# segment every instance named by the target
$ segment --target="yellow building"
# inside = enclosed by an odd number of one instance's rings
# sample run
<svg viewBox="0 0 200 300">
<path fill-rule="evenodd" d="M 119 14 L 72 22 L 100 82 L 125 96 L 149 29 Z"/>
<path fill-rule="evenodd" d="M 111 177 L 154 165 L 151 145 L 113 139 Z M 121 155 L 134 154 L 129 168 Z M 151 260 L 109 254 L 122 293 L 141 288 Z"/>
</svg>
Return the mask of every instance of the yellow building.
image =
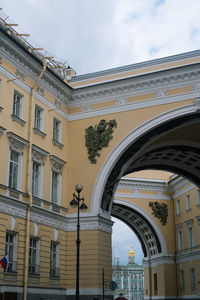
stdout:
<svg viewBox="0 0 200 300">
<path fill-rule="evenodd" d="M 45 56 L 31 45 L 1 18 L 0 23 L 0 147 L 1 151 L 0 170 L 0 216 L 1 220 L 0 257 L 6 257 L 8 262 L 6 269 L 0 271 L 0 299 L 26 300 L 47 299 L 74 299 L 76 282 L 76 238 L 77 212 L 69 206 L 76 184 L 81 183 L 84 188 L 81 194 L 89 209 L 80 216 L 81 229 L 80 282 L 80 296 L 83 300 L 102 296 L 102 270 L 104 269 L 106 298 L 112 298 L 112 293 L 109 289 L 109 284 L 112 279 L 112 255 L 111 242 L 112 226 L 111 215 L 123 220 L 136 232 L 141 243 L 144 254 L 144 299 L 198 299 L 200 291 L 200 211 L 198 186 L 200 181 L 199 153 L 200 143 L 199 129 L 200 125 L 200 52 L 196 51 L 138 64 L 80 76 L 76 76 L 72 70 Z M 161 179 L 162 173 L 156 172 L 159 179 L 151 178 L 152 174 L 146 178 L 135 178 L 127 175 L 142 170 L 152 169 L 168 171 L 180 175 L 169 179 Z"/>
</svg>

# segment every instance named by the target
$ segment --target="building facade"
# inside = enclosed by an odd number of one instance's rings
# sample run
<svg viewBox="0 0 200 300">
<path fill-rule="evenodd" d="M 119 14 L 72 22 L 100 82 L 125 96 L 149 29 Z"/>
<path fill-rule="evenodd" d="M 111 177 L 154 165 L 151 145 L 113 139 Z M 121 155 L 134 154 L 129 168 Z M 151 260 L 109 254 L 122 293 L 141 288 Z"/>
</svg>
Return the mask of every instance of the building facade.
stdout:
<svg viewBox="0 0 200 300">
<path fill-rule="evenodd" d="M 84 198 L 89 210 L 80 214 L 80 297 L 84 300 L 102 296 L 102 268 L 105 272 L 105 291 L 107 299 L 113 297 L 108 285 L 112 279 L 112 249 L 111 245 L 112 225 L 111 216 L 115 216 L 126 223 L 137 235 L 141 243 L 144 255 L 144 299 L 198 299 L 200 291 L 200 208 L 199 203 L 200 173 L 199 160 L 200 137 L 198 133 L 200 129 L 200 50 L 157 60 L 80 76 L 76 76 L 71 68 L 62 65 L 33 46 L 5 20 L 0 19 L 0 217 L 0 258 L 6 257 L 8 266 L 0 271 L 0 299 L 6 300 L 73 299 L 75 294 L 76 280 L 76 246 L 77 212 L 70 205 L 76 184 L 81 183 L 84 188 L 80 195 Z M 126 177 L 136 171 L 153 169 L 168 171 L 179 175 L 168 180 L 160 180 Z"/>
<path fill-rule="evenodd" d="M 144 299 L 143 292 L 143 283 L 144 277 L 143 279 L 144 273 L 143 266 L 135 263 L 135 256 L 133 251 L 131 247 L 131 249 L 129 252 L 128 260 L 128 264 L 126 265 L 120 265 L 120 261 L 114 258 L 114 263 L 112 269 L 112 278 L 117 284 L 117 288 L 114 292 L 114 298 L 117 298 L 121 293 L 126 298 L 130 300 L 142 300 Z"/>
</svg>

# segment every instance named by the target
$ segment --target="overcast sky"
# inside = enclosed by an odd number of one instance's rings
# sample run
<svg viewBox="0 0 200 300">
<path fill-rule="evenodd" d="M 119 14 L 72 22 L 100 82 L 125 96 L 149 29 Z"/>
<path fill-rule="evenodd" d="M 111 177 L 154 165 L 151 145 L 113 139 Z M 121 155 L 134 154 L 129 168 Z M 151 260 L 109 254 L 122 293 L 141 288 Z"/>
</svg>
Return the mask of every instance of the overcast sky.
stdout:
<svg viewBox="0 0 200 300">
<path fill-rule="evenodd" d="M 31 38 L 35 40 L 38 44 L 60 59 L 66 60 L 75 70 L 78 74 L 93 72 L 106 69 L 176 54 L 198 49 L 200 48 L 200 0 L 19 0 L 1 0 L 1 5 L 3 12 L 7 15 L 27 33 L 31 34 Z"/>
<path fill-rule="evenodd" d="M 1 0 L 2 14 L 9 16 L 9 20 L 19 24 L 20 29 L 29 34 L 34 44 L 45 49 L 59 60 L 65 61 L 79 74 L 89 73 L 139 62 L 199 49 L 200 47 L 200 0 L 19 0 Z M 131 244 L 136 255 L 136 262 L 141 262 L 143 256 L 140 245 L 134 234 L 130 231 L 126 225 L 118 221 L 114 226 L 113 239 L 114 256 L 120 257 L 121 263 L 127 263 L 130 246 Z"/>
</svg>

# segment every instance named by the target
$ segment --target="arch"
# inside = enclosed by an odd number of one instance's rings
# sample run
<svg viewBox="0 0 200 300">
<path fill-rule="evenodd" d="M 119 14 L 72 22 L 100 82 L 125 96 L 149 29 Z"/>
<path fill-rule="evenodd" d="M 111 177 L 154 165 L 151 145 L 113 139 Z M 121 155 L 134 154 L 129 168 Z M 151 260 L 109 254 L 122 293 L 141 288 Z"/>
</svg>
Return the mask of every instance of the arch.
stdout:
<svg viewBox="0 0 200 300">
<path fill-rule="evenodd" d="M 187 124 L 191 124 L 196 122 L 200 120 L 200 115 L 198 110 L 196 104 L 192 104 L 166 112 L 151 119 L 131 131 L 127 136 L 123 138 L 121 142 L 113 149 L 104 163 L 98 175 L 93 189 L 91 207 L 91 212 L 97 214 L 101 214 L 105 217 L 110 217 L 111 211 L 111 205 L 116 187 L 120 179 L 125 173 L 125 171 L 130 163 L 129 159 L 124 159 L 125 152 L 132 146 L 138 144 L 135 148 L 135 152 L 139 151 L 144 143 L 149 146 L 152 141 L 152 138 L 151 140 L 145 136 L 150 132 L 159 128 L 155 136 L 162 135 L 163 131 L 167 128 L 172 131 L 176 125 L 177 128 Z M 108 182 L 111 175 L 115 178 L 112 187 L 111 193 L 107 193 L 107 195 L 104 193 L 106 185 L 110 188 L 111 184 Z M 124 163 L 117 167 L 116 166 L 120 159 Z M 106 204 L 104 207 L 101 207 L 103 197 Z M 134 155 L 130 158 L 133 159 Z"/>
<path fill-rule="evenodd" d="M 156 257 L 161 253 L 164 255 L 168 254 L 166 243 L 162 233 L 158 225 L 154 221 L 149 214 L 146 213 L 143 209 L 136 205 L 127 201 L 119 199 L 114 199 L 113 204 L 111 215 L 117 218 L 125 223 L 134 231 L 138 238 L 141 244 L 145 258 Z M 151 240 L 151 242 L 148 241 Z"/>
</svg>

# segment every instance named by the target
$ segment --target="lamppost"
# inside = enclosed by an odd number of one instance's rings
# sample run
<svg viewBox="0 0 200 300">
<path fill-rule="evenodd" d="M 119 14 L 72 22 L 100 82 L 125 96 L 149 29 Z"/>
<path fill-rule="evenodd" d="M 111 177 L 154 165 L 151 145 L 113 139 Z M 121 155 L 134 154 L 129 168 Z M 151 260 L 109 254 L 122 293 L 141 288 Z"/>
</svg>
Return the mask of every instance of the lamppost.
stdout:
<svg viewBox="0 0 200 300">
<path fill-rule="evenodd" d="M 87 210 L 88 207 L 87 206 L 84 202 L 84 198 L 82 197 L 81 199 L 80 194 L 83 189 L 83 187 L 81 184 L 77 184 L 75 187 L 77 194 L 73 193 L 73 199 L 70 203 L 70 206 L 73 208 L 78 208 L 77 213 L 77 238 L 76 243 L 77 247 L 76 264 L 76 300 L 79 300 L 79 267 L 80 249 L 80 242 L 81 244 L 80 237 L 80 219 L 79 221 L 80 210 L 82 211 Z"/>
</svg>

